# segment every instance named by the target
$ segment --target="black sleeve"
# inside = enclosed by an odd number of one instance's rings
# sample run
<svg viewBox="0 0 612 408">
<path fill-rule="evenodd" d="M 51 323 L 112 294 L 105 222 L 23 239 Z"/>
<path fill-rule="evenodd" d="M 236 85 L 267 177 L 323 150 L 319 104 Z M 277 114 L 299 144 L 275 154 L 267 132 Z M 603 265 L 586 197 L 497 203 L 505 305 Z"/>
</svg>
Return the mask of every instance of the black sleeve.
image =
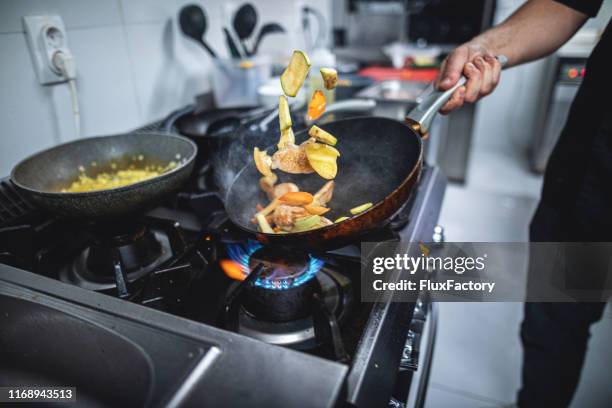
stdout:
<svg viewBox="0 0 612 408">
<path fill-rule="evenodd" d="M 575 10 L 583 13 L 590 17 L 595 17 L 597 14 L 604 0 L 554 0 L 565 5 Z"/>
</svg>

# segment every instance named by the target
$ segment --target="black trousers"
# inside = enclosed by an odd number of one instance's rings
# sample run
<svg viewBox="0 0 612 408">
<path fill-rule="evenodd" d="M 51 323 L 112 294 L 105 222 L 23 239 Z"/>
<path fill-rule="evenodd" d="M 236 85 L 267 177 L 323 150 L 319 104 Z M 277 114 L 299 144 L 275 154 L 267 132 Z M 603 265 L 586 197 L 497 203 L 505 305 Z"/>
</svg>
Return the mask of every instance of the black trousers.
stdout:
<svg viewBox="0 0 612 408">
<path fill-rule="evenodd" d="M 578 384 L 587 348 L 591 324 L 599 320 L 602 316 L 606 303 L 526 303 L 524 309 L 524 319 L 521 326 L 521 337 L 523 348 L 522 384 L 518 397 L 518 405 L 522 408 L 555 408 L 568 407 Z M 559 241 L 559 230 L 564 224 L 555 209 L 540 203 L 530 227 L 530 241 Z M 538 272 L 530 270 L 529 274 Z"/>
</svg>

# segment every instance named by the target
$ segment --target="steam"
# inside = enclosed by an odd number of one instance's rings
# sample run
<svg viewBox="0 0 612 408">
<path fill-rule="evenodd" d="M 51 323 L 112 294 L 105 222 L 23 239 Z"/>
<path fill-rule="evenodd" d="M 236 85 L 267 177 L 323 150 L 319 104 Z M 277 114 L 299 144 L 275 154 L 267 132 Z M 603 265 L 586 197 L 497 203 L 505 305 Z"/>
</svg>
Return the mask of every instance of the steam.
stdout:
<svg viewBox="0 0 612 408">
<path fill-rule="evenodd" d="M 276 143 L 280 135 L 280 132 L 277 126 L 268 126 L 266 130 L 262 130 L 257 120 L 246 124 L 240 127 L 235 134 L 225 138 L 219 149 L 218 153 L 213 155 L 212 160 L 212 164 L 215 171 L 215 181 L 220 191 L 224 198 L 239 172 L 248 164 L 253 162 L 253 151 L 254 147 L 258 147 L 262 150 Z M 256 184 L 254 187 L 258 188 Z"/>
</svg>

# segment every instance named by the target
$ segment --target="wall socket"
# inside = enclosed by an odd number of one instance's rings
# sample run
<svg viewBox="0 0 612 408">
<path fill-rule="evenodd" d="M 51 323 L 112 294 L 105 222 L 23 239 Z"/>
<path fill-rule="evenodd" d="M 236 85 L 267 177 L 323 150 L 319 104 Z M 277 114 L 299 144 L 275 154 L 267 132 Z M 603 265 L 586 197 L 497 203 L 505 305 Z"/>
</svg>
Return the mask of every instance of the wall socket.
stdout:
<svg viewBox="0 0 612 408">
<path fill-rule="evenodd" d="M 33 63 L 39 82 L 43 85 L 65 82 L 67 80 L 53 65 L 52 61 L 53 55 L 57 52 L 69 52 L 67 41 L 67 33 L 62 18 L 57 15 L 47 15 L 43 16 L 26 16 L 22 18 L 26 37 Z"/>
</svg>

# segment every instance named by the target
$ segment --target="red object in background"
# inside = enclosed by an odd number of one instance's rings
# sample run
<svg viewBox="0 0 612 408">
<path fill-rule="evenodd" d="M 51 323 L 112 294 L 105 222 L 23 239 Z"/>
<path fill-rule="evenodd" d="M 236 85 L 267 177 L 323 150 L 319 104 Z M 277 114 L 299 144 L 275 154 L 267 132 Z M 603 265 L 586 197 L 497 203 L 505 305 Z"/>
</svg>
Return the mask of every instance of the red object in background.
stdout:
<svg viewBox="0 0 612 408">
<path fill-rule="evenodd" d="M 398 69 L 387 67 L 370 67 L 360 70 L 358 75 L 370 77 L 376 81 L 391 80 L 402 80 L 422 82 L 430 82 L 435 79 L 439 71 L 437 68 L 425 69 L 418 69 L 406 68 Z"/>
<path fill-rule="evenodd" d="M 570 68 L 567 74 L 570 79 L 573 79 L 577 77 L 578 75 L 578 70 L 574 68 Z"/>
</svg>

